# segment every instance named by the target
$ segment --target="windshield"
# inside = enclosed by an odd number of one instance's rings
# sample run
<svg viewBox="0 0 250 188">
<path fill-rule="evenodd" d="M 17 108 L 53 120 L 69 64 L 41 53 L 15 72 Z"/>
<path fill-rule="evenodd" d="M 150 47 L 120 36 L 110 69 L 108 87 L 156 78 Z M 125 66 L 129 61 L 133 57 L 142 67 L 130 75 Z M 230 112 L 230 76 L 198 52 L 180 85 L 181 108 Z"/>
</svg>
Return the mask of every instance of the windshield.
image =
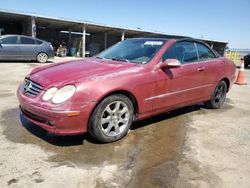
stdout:
<svg viewBox="0 0 250 188">
<path fill-rule="evenodd" d="M 157 39 L 128 39 L 118 43 L 104 51 L 97 55 L 96 58 L 109 59 L 121 61 L 123 61 L 135 63 L 140 63 L 144 64 L 149 62 L 159 50 L 166 41 L 167 40 Z"/>
</svg>

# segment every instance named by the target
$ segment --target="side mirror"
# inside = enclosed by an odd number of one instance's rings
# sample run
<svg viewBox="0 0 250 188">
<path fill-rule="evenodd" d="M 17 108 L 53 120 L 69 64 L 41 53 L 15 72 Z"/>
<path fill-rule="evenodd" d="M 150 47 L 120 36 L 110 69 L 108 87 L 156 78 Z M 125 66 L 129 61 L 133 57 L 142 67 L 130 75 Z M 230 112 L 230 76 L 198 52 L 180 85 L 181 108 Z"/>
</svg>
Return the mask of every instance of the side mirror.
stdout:
<svg viewBox="0 0 250 188">
<path fill-rule="evenodd" d="M 174 68 L 181 67 L 181 64 L 179 60 L 175 59 L 166 59 L 165 61 L 159 64 L 159 68 L 163 69 L 166 68 Z"/>
</svg>

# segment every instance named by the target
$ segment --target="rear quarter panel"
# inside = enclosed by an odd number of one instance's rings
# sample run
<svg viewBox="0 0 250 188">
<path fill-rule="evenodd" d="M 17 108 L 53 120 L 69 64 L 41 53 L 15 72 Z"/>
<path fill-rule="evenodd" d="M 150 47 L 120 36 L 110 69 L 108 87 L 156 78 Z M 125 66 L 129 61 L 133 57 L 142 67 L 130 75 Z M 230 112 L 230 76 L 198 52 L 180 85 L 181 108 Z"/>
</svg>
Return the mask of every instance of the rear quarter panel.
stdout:
<svg viewBox="0 0 250 188">
<path fill-rule="evenodd" d="M 51 43 L 44 42 L 44 43 L 38 46 L 37 50 L 37 54 L 41 52 L 45 52 L 49 57 L 49 58 L 53 58 L 54 56 L 54 51 L 51 49 L 50 44 Z"/>
<path fill-rule="evenodd" d="M 224 57 L 220 57 L 222 58 L 212 59 L 207 61 L 201 64 L 206 67 L 204 78 L 206 79 L 205 83 L 212 86 L 210 87 L 208 87 L 206 92 L 209 93 L 213 93 L 214 90 L 217 85 L 221 80 L 226 79 L 229 81 L 229 88 L 231 88 L 235 78 L 235 64 L 231 61 Z"/>
<path fill-rule="evenodd" d="M 223 62 L 223 63 L 225 70 L 223 75 L 229 80 L 230 84 L 229 88 L 227 89 L 230 90 L 235 80 L 236 76 L 236 66 L 234 62 L 226 58 L 222 58 Z"/>
<path fill-rule="evenodd" d="M 215 86 L 223 79 L 227 79 L 229 82 L 229 89 L 231 88 L 233 84 L 235 79 L 235 75 L 236 67 L 233 61 L 230 60 L 224 57 L 220 57 L 222 58 L 218 58 L 217 60 L 219 63 L 217 67 L 215 67 L 215 71 L 217 71 L 217 76 L 215 80 L 216 81 Z"/>
</svg>

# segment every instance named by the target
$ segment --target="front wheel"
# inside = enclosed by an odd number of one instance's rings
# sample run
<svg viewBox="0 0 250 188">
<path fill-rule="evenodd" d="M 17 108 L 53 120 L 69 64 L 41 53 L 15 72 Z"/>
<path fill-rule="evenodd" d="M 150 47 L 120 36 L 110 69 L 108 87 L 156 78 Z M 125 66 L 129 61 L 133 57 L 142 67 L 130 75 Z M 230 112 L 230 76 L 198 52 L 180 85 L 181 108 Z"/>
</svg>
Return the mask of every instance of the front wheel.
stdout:
<svg viewBox="0 0 250 188">
<path fill-rule="evenodd" d="M 48 59 L 48 55 L 46 53 L 42 52 L 38 54 L 37 57 L 37 61 L 40 63 L 46 63 Z"/>
<path fill-rule="evenodd" d="M 218 85 L 216 87 L 213 94 L 212 95 L 209 101 L 205 102 L 205 106 L 209 108 L 216 109 L 217 109 L 221 108 L 226 98 L 227 89 L 227 85 L 225 81 L 220 81 Z"/>
<path fill-rule="evenodd" d="M 102 101 L 100 103 L 95 109 L 90 118 L 89 124 L 88 127 L 88 132 L 97 140 L 101 142 L 106 143 L 116 141 L 120 139 L 126 135 L 133 121 L 134 108 L 129 98 L 125 96 L 120 94 L 115 94 L 117 95 L 112 95 L 106 98 Z"/>
</svg>

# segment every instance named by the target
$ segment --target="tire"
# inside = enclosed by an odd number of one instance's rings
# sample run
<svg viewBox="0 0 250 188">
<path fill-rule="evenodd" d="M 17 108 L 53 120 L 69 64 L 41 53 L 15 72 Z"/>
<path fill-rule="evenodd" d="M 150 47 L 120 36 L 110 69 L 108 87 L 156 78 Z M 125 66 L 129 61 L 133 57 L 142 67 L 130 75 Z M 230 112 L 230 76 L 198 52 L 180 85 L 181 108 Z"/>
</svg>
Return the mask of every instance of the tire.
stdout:
<svg viewBox="0 0 250 188">
<path fill-rule="evenodd" d="M 134 109 L 132 104 L 129 98 L 123 95 L 119 94 L 115 94 L 108 97 L 99 103 L 93 112 L 90 118 L 88 126 L 88 131 L 90 134 L 92 136 L 98 141 L 102 143 L 107 143 L 116 141 L 124 137 L 127 133 L 133 121 Z"/>
<path fill-rule="evenodd" d="M 212 109 L 217 109 L 221 108 L 224 103 L 225 99 L 226 99 L 227 87 L 228 87 L 225 81 L 220 81 L 218 85 L 216 87 L 212 95 L 210 100 L 206 102 L 205 101 L 205 106 Z"/>
<path fill-rule="evenodd" d="M 48 55 L 46 53 L 42 52 L 40 52 L 37 56 L 37 58 L 36 58 L 39 63 L 46 63 L 48 59 Z"/>
</svg>

